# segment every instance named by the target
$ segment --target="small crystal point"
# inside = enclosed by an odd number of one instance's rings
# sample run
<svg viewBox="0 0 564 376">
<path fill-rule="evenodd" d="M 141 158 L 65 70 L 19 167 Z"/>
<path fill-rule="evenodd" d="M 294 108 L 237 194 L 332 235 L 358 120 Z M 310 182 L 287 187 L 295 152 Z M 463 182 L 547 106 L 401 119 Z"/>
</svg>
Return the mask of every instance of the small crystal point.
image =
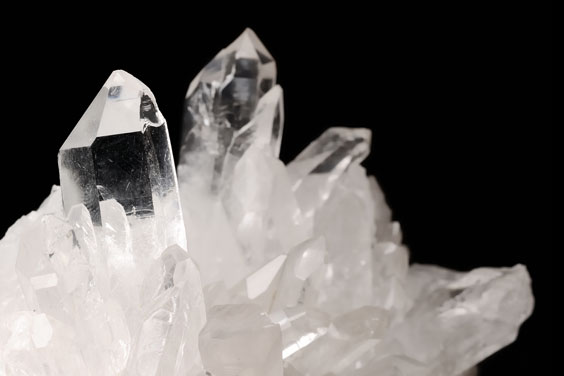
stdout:
<svg viewBox="0 0 564 376">
<path fill-rule="evenodd" d="M 214 58 L 199 74 L 191 83 L 186 96 L 188 98 L 194 95 L 199 86 L 203 83 L 216 85 L 221 84 L 227 85 L 234 78 L 227 76 L 235 72 L 235 77 L 245 77 L 251 79 L 259 79 L 259 85 L 257 89 L 262 91 L 262 95 L 272 87 L 276 80 L 276 65 L 274 59 L 252 29 L 246 28 L 240 36 L 227 47 L 221 50 Z"/>
<path fill-rule="evenodd" d="M 221 187 L 225 187 L 232 183 L 232 175 L 238 163 L 249 149 L 253 148 L 257 150 L 266 157 L 278 158 L 280 151 L 284 115 L 283 108 L 283 92 L 280 86 L 276 85 L 265 94 L 259 101 L 252 118 L 245 126 L 234 133 L 231 143 L 228 148 L 224 163 L 222 169 Z"/>
<path fill-rule="evenodd" d="M 362 162 L 369 155 L 371 142 L 371 130 L 363 128 L 353 128 L 335 127 L 327 130 L 298 155 L 288 166 L 288 171 L 292 181 L 294 191 L 306 214 L 312 214 L 314 209 L 328 199 L 334 186 L 342 174 L 353 164 Z"/>
<path fill-rule="evenodd" d="M 364 128 L 333 127 L 324 132 L 321 136 L 311 143 L 292 161 L 289 168 L 300 176 L 310 173 L 329 173 L 334 170 L 343 171 L 353 162 L 360 162 L 366 158 L 370 152 L 371 138 L 371 130 Z"/>
<path fill-rule="evenodd" d="M 185 232 L 179 202 L 176 177 L 166 122 L 159 110 L 154 96 L 148 87 L 125 71 L 117 70 L 112 73 L 94 100 L 60 149 L 59 156 L 59 169 L 64 207 L 67 214 L 72 206 L 83 203 L 90 212 L 94 223 L 99 225 L 103 223 L 100 201 L 114 199 L 123 207 L 127 215 L 141 218 L 148 217 L 158 218 L 166 241 L 165 246 L 176 244 L 186 248 Z"/>
</svg>

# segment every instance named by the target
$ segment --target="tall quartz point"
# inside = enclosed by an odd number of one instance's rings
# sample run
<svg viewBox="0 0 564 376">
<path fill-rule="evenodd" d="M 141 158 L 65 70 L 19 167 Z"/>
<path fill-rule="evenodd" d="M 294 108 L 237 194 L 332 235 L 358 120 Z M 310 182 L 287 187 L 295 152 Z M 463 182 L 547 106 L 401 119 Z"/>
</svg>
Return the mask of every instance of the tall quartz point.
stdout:
<svg viewBox="0 0 564 376">
<path fill-rule="evenodd" d="M 251 29 L 247 29 L 232 44 L 219 52 L 191 83 L 186 96 L 183 143 L 180 154 L 179 176 L 193 186 L 206 191 L 216 192 L 220 187 L 225 159 L 236 132 L 250 122 L 261 97 L 274 87 L 276 80 L 276 67 L 273 58 Z M 281 124 L 274 129 L 275 137 L 281 136 Z"/>
<path fill-rule="evenodd" d="M 183 139 L 178 170 L 179 181 L 187 232 L 190 239 L 190 250 L 200 266 L 205 284 L 222 280 L 230 286 L 275 257 L 311 237 L 311 225 L 303 215 L 291 188 L 289 177 L 283 164 L 278 158 L 283 126 L 283 91 L 276 83 L 276 69 L 274 61 L 252 30 L 246 29 L 231 45 L 219 52 L 191 83 L 186 96 Z"/>
<path fill-rule="evenodd" d="M 154 96 L 148 87 L 125 71 L 118 70 L 113 72 L 61 148 L 59 154 L 59 169 L 64 207 L 67 214 L 74 205 L 82 203 L 88 208 L 94 224 L 100 225 L 105 221 L 99 203 L 113 198 L 123 207 L 127 216 L 133 221 L 148 217 L 155 218 L 153 231 L 163 249 L 174 244 L 186 249 L 186 238 L 179 201 L 176 176 L 166 122 L 158 108 Z"/>
</svg>

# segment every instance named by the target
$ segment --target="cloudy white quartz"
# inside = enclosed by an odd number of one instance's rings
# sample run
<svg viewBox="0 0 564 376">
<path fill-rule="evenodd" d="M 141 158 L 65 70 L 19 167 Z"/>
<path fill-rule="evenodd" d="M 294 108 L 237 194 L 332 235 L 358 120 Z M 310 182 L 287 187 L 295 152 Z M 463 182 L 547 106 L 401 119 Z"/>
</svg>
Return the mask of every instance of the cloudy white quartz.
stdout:
<svg viewBox="0 0 564 376">
<path fill-rule="evenodd" d="M 149 88 L 124 71 L 114 71 L 58 153 L 62 188 L 56 186 L 40 208 L 17 221 L 0 241 L 0 375 L 189 376 L 475 376 L 477 362 L 515 340 L 521 323 L 532 313 L 533 305 L 529 274 L 522 264 L 506 268 L 481 268 L 465 273 L 427 265 L 410 265 L 399 224 L 394 221 L 376 180 L 360 164 L 370 151 L 371 133 L 367 128 L 330 128 L 286 166 L 279 159 L 284 118 L 282 89 L 277 84 L 275 60 L 250 28 L 206 65 L 190 85 L 185 102 L 184 130 L 177 181 L 166 123 Z"/>
</svg>

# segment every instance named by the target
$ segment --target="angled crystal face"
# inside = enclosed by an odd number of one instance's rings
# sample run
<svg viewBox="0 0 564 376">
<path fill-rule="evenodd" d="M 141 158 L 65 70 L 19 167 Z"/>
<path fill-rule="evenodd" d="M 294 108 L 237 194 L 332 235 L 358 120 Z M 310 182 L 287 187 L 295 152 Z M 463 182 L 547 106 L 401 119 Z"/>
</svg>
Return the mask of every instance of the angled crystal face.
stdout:
<svg viewBox="0 0 564 376">
<path fill-rule="evenodd" d="M 294 369 L 305 375 L 348 375 L 352 373 L 351 369 L 359 368 L 363 365 L 359 360 L 384 338 L 388 325 L 388 315 L 385 310 L 374 307 L 365 306 L 355 310 L 351 310 L 344 314 L 336 317 L 329 323 L 317 320 L 310 321 L 305 327 L 300 324 L 301 328 L 308 328 L 309 333 L 316 334 L 308 336 L 313 339 L 309 344 L 305 341 L 308 337 L 301 337 L 301 341 L 306 345 L 291 353 L 285 359 Z"/>
<path fill-rule="evenodd" d="M 335 127 L 330 128 L 314 141 L 295 158 L 289 167 L 296 177 L 302 177 L 308 174 L 313 173 L 321 174 L 326 173 L 342 173 L 352 162 L 360 162 L 366 158 L 370 152 L 371 136 L 371 130 L 364 128 L 355 128 Z"/>
<path fill-rule="evenodd" d="M 371 142 L 371 130 L 363 128 L 353 128 L 335 127 L 327 130 L 298 155 L 288 166 L 288 172 L 292 181 L 293 189 L 305 214 L 309 216 L 313 215 L 315 209 L 324 203 L 330 196 L 333 188 L 339 179 L 350 166 L 362 162 L 369 154 Z"/>
<path fill-rule="evenodd" d="M 288 307 L 283 310 L 274 312 L 270 317 L 279 324 L 282 330 L 283 346 L 282 357 L 285 361 L 286 368 L 292 364 L 287 359 L 295 355 L 307 351 L 306 348 L 323 337 L 328 332 L 331 322 L 330 315 L 322 311 L 312 307 L 307 307 L 301 306 Z"/>
<path fill-rule="evenodd" d="M 252 119 L 242 128 L 235 134 L 230 149 L 231 154 L 241 154 L 252 145 L 268 151 L 275 157 L 279 157 L 281 142 L 281 138 L 283 123 L 283 92 L 281 86 L 277 85 L 271 89 L 259 100 Z"/>
<path fill-rule="evenodd" d="M 306 239 L 307 227 L 301 225 L 301 215 L 295 201 L 291 204 L 285 201 L 293 196 L 284 166 L 278 159 L 284 120 L 282 87 L 275 85 L 276 70 L 274 61 L 252 30 L 246 29 L 239 38 L 221 52 L 199 73 L 190 86 L 186 99 L 183 137 L 178 168 L 179 186 L 182 198 L 186 228 L 191 240 L 191 252 L 199 263 L 205 284 L 223 279 L 229 287 L 276 256 Z M 207 235 L 211 227 L 225 236 Z M 284 233 L 273 229 L 285 227 Z"/>
<path fill-rule="evenodd" d="M 280 86 L 276 85 L 261 98 L 257 106 L 254 114 L 251 120 L 242 128 L 235 132 L 228 148 L 223 168 L 224 172 L 222 183 L 229 183 L 230 175 L 238 162 L 249 148 L 253 147 L 261 150 L 261 152 L 277 158 L 280 152 L 281 140 L 284 116 L 283 107 L 283 92 Z"/>
<path fill-rule="evenodd" d="M 233 43 L 219 52 L 191 83 L 186 96 L 183 131 L 183 141 L 180 154 L 179 174 L 185 180 L 205 191 L 216 192 L 219 188 L 225 157 L 237 132 L 246 126 L 256 115 L 257 106 L 262 97 L 273 88 L 276 82 L 276 67 L 273 58 L 251 29 L 246 29 Z M 274 125 L 272 131 L 276 139 L 281 133 L 281 111 L 279 117 L 271 119 L 261 119 L 260 122 L 269 121 Z M 275 91 L 270 97 L 279 95 Z M 249 133 L 254 133 L 255 129 L 250 129 Z M 274 149 L 279 149 L 275 141 Z M 275 104 L 274 108 L 281 108 Z M 267 104 L 269 108 L 274 106 Z"/>
<path fill-rule="evenodd" d="M 217 54 L 190 84 L 186 98 L 189 99 L 212 94 L 213 103 L 206 103 L 217 107 L 212 109 L 221 109 L 225 112 L 208 112 L 196 113 L 190 112 L 186 114 L 194 116 L 193 121 L 199 115 L 204 119 L 210 119 L 208 116 L 219 115 L 224 124 L 232 128 L 239 129 L 249 121 L 260 97 L 273 87 L 276 81 L 276 66 L 273 58 L 253 31 L 247 28 L 236 40 Z M 184 123 L 189 128 L 198 123 Z"/>
<path fill-rule="evenodd" d="M 167 245 L 178 244 L 185 248 L 185 237 L 177 189 L 177 184 L 166 121 L 158 109 L 154 96 L 144 84 L 126 72 L 122 71 L 114 71 L 104 85 L 59 151 L 59 169 L 64 207 L 67 214 L 75 204 L 84 204 L 91 214 L 94 224 L 101 225 L 103 220 L 99 202 L 114 199 L 123 207 L 127 216 L 160 218 L 167 238 Z"/>
</svg>

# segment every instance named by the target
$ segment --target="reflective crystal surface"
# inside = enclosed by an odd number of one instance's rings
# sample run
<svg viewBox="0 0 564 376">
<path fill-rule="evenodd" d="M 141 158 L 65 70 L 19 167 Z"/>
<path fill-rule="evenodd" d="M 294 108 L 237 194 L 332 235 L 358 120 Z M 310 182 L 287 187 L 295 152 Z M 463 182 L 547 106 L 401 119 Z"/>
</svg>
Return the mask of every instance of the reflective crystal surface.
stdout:
<svg viewBox="0 0 564 376">
<path fill-rule="evenodd" d="M 126 215 L 137 219 L 147 217 L 157 217 L 159 222 L 168 224 L 158 228 L 156 232 L 166 246 L 178 244 L 185 248 L 185 236 L 179 202 L 176 177 L 166 122 L 158 108 L 153 94 L 143 83 L 124 71 L 114 71 L 62 146 L 59 153 L 59 168 L 64 207 L 67 214 L 74 205 L 82 203 L 88 208 L 94 223 L 99 225 L 103 220 L 100 205 L 101 201 L 114 199 L 124 208 Z"/>
<path fill-rule="evenodd" d="M 183 132 L 183 142 L 180 154 L 179 176 L 202 190 L 215 192 L 220 189 L 219 185 L 223 175 L 225 158 L 236 133 L 248 124 L 255 115 L 260 98 L 273 88 L 276 82 L 276 67 L 273 58 L 251 29 L 247 29 L 235 41 L 216 55 L 191 83 L 186 96 Z M 272 128 L 273 138 L 280 138 L 282 123 L 280 118 Z M 256 130 L 247 129 L 245 138 L 251 137 Z M 273 141 L 274 145 L 279 147 L 279 141 Z M 259 128 L 258 124 L 249 128 Z"/>
<path fill-rule="evenodd" d="M 199 262 L 204 283 L 223 281 L 230 287 L 257 268 L 311 236 L 311 222 L 304 216 L 292 191 L 291 182 L 284 166 L 278 158 L 283 127 L 283 91 L 276 83 L 276 68 L 273 59 L 251 29 L 247 29 L 230 45 L 221 51 L 199 74 L 192 82 L 187 92 L 184 122 L 184 134 L 178 169 L 179 182 L 187 233 L 190 239 L 190 251 Z"/>
<path fill-rule="evenodd" d="M 315 209 L 331 196 L 331 191 L 341 175 L 345 172 L 351 164 L 359 163 L 367 157 L 370 149 L 371 135 L 370 130 L 362 128 L 330 128 L 304 150 L 288 165 L 288 169 L 294 191 L 306 213 L 312 215 Z"/>
<path fill-rule="evenodd" d="M 279 158 L 284 117 L 282 88 L 276 84 L 275 61 L 250 29 L 222 51 L 195 78 L 187 92 L 178 188 L 166 123 L 149 88 L 124 71 L 114 71 L 59 152 L 61 187 L 55 187 L 40 208 L 17 221 L 0 241 L 0 375 L 172 376 L 474 376 L 478 362 L 515 340 L 520 326 L 532 312 L 534 302 L 527 267 L 479 268 L 464 273 L 430 265 L 409 265 L 409 254 L 380 186 L 361 164 L 370 151 L 372 134 L 369 129 L 338 127 L 327 130 L 286 166 Z"/>
<path fill-rule="evenodd" d="M 192 252 L 202 271 L 208 314 L 222 319 L 207 322 L 202 352 L 204 367 L 212 374 L 240 374 L 267 371 L 259 359 L 253 363 L 238 353 L 240 347 L 251 346 L 267 339 L 250 339 L 259 329 L 250 327 L 243 318 L 236 335 L 230 334 L 238 326 L 226 317 L 230 308 L 262 318 L 261 325 L 278 324 L 281 330 L 281 355 L 283 371 L 285 376 L 354 375 L 452 376 L 475 373 L 474 366 L 491 353 L 513 341 L 520 324 L 530 313 L 533 303 L 527 271 L 523 266 L 505 269 L 480 269 L 466 273 L 425 266 L 409 267 L 408 249 L 403 245 L 400 225 L 392 220 L 391 211 L 375 178 L 368 176 L 361 164 L 370 151 L 372 134 L 369 129 L 338 127 L 328 129 L 285 167 L 278 159 L 283 117 L 282 90 L 274 84 L 274 65 L 271 57 L 253 33 L 247 30 L 232 44 L 220 52 L 201 72 L 189 87 L 185 110 L 185 131 L 179 168 L 180 193 Z M 240 68 L 250 62 L 258 68 L 251 72 Z M 269 77 L 263 90 L 257 77 Z M 211 339 L 223 332 L 221 345 Z M 210 343 L 216 343 L 222 350 L 213 352 Z M 498 320 L 505 323 L 496 329 L 491 324 Z M 222 326 L 229 321 L 229 330 Z"/>
</svg>

